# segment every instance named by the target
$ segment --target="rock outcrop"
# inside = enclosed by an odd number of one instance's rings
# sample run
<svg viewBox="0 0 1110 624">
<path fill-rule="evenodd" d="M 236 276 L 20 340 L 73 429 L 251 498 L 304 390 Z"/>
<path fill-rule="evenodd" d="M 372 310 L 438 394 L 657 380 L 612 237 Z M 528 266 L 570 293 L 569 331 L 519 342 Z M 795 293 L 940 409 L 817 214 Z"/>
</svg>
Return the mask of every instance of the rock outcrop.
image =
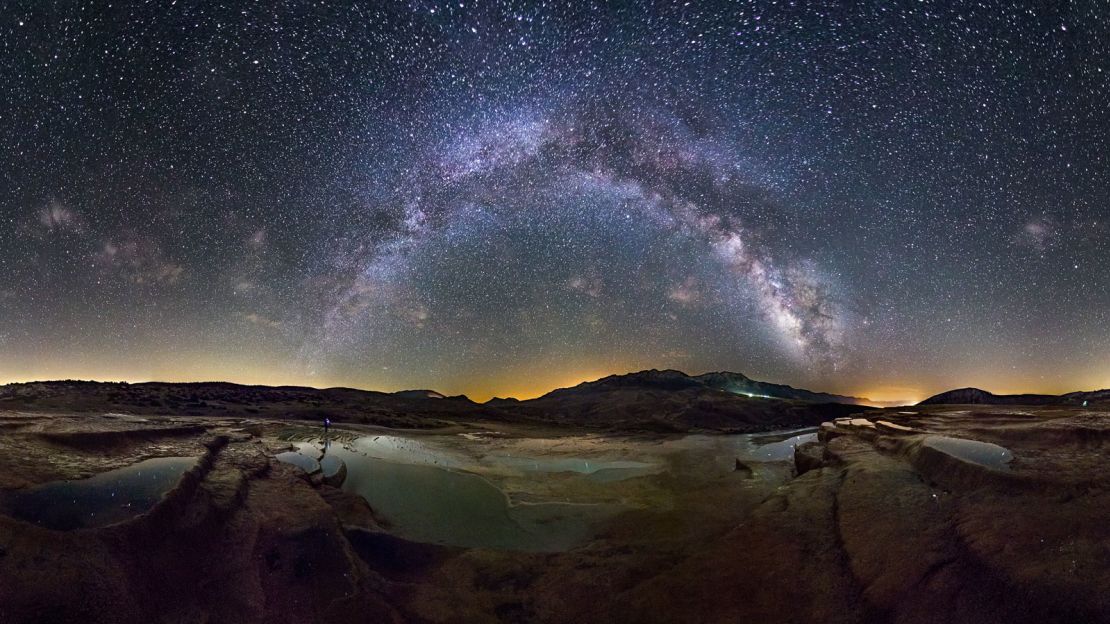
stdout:
<svg viewBox="0 0 1110 624">
<path fill-rule="evenodd" d="M 125 522 L 97 529 L 55 532 L 0 515 L 0 621 L 13 624 L 36 622 L 85 622 L 142 623 L 153 621 L 274 622 L 278 621 L 399 622 L 400 618 L 385 596 L 386 582 L 353 551 L 334 507 L 290 468 L 275 461 L 258 440 L 235 441 L 225 434 L 208 439 L 203 457 L 152 510 Z"/>
<path fill-rule="evenodd" d="M 819 469 L 824 466 L 825 462 L 824 455 L 824 445 L 819 442 L 810 442 L 795 447 L 794 457 L 795 471 L 800 476 L 811 470 Z"/>
</svg>

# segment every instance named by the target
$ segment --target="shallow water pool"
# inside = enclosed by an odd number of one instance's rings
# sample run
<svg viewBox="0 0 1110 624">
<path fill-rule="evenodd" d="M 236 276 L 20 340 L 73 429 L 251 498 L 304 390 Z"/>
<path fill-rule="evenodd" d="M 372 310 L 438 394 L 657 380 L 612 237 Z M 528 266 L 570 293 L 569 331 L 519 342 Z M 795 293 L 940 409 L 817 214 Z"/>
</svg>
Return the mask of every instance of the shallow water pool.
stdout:
<svg viewBox="0 0 1110 624">
<path fill-rule="evenodd" d="M 532 456 L 488 455 L 482 461 L 490 465 L 510 467 L 528 473 L 552 473 L 569 472 L 581 474 L 592 480 L 600 482 L 613 482 L 659 472 L 660 467 L 654 463 L 625 460 L 607 460 L 566 457 L 547 458 Z"/>
<path fill-rule="evenodd" d="M 569 549 L 589 538 L 596 523 L 620 511 L 617 505 L 576 504 L 559 502 L 512 505 L 504 493 L 482 476 L 446 467 L 458 464 L 458 459 L 437 455 L 433 447 L 394 436 L 360 438 L 345 446 L 330 445 L 320 463 L 342 461 L 348 469 L 342 489 L 361 495 L 394 534 L 414 541 L 470 547 L 531 551 L 557 551 Z M 322 448 L 321 443 L 301 442 L 296 445 L 298 451 L 283 454 L 282 461 L 293 463 L 290 453 L 301 456 L 297 462 L 314 467 Z M 368 455 L 374 451 L 384 451 L 389 460 Z M 415 457 L 406 455 L 405 450 L 416 450 Z"/>
<path fill-rule="evenodd" d="M 756 478 L 775 481 L 790 477 L 784 462 L 792 462 L 795 447 L 816 438 L 815 428 L 740 435 L 695 435 L 638 439 L 613 437 L 611 445 L 603 438 L 506 439 L 451 435 L 363 435 L 329 443 L 308 430 L 291 431 L 283 438 L 294 442 L 296 450 L 277 456 L 312 473 L 328 462 L 347 466 L 342 488 L 362 496 L 391 532 L 409 540 L 458 546 L 531 551 L 561 551 L 581 545 L 597 534 L 607 520 L 637 504 L 616 493 L 652 491 L 653 484 L 622 484 L 638 477 L 646 478 L 674 468 L 669 456 L 688 452 L 708 459 L 709 472 L 699 470 L 699 476 L 732 474 L 736 460 L 766 462 Z M 497 486 L 503 479 L 512 484 L 513 501 Z"/>
<path fill-rule="evenodd" d="M 753 434 L 716 435 L 706 434 L 698 434 L 688 435 L 669 443 L 672 447 L 687 449 L 712 455 L 722 470 L 732 471 L 736 459 L 746 462 L 793 462 L 795 447 L 817 439 L 816 428 L 806 428 L 794 430 Z"/>
<path fill-rule="evenodd" d="M 924 439 L 924 444 L 940 451 L 964 460 L 997 470 L 1009 470 L 1008 464 L 1013 458 L 1013 454 L 1010 450 L 995 444 L 973 440 L 945 436 L 929 435 Z"/>
<path fill-rule="evenodd" d="M 173 488 L 183 473 L 196 464 L 196 457 L 165 457 L 145 460 L 123 468 L 102 473 L 86 479 L 51 482 L 30 488 L 0 493 L 0 509 L 16 518 L 55 530 L 67 530 L 105 526 L 125 520 L 148 510 L 156 504 L 165 492 Z"/>
</svg>

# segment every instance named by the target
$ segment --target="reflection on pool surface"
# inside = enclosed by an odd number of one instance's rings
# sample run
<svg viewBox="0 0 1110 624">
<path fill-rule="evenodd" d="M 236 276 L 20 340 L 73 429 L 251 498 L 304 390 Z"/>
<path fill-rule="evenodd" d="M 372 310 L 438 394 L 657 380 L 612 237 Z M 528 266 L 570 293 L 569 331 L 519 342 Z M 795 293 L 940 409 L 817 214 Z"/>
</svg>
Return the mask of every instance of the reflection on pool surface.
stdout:
<svg viewBox="0 0 1110 624">
<path fill-rule="evenodd" d="M 781 439 L 777 439 L 782 436 L 755 436 L 751 437 L 752 447 L 747 450 L 747 458 L 760 461 L 792 461 L 794 457 L 794 451 L 797 446 L 817 440 L 817 432 L 808 432 Z"/>
<path fill-rule="evenodd" d="M 320 468 L 319 462 L 315 458 L 297 451 L 288 451 L 277 454 L 275 457 L 280 461 L 299 467 L 307 473 L 312 473 Z"/>
<path fill-rule="evenodd" d="M 592 460 L 581 458 L 548 458 L 525 456 L 499 455 L 489 455 L 482 459 L 486 463 L 496 466 L 506 466 L 526 472 L 547 473 L 569 472 L 581 474 L 592 480 L 600 482 L 612 482 L 659 472 L 660 467 L 656 464 L 636 461 L 620 460 Z"/>
<path fill-rule="evenodd" d="M 732 470 L 736 459 L 746 462 L 793 462 L 794 450 L 797 446 L 818 439 L 815 427 L 795 430 L 754 434 L 721 435 L 701 434 L 688 435 L 671 443 L 674 447 L 692 449 L 713 455 L 722 469 Z"/>
<path fill-rule="evenodd" d="M 162 495 L 176 484 L 183 473 L 195 464 L 197 458 L 185 457 L 152 458 L 123 468 L 102 473 L 86 479 L 52 482 L 31 488 L 0 493 L 0 508 L 10 516 L 51 529 L 67 530 L 105 526 L 125 520 L 148 510 L 161 499 Z"/>
<path fill-rule="evenodd" d="M 1008 464 L 1013 458 L 1013 454 L 1010 450 L 995 444 L 973 440 L 945 436 L 929 435 L 924 439 L 924 444 L 940 451 L 964 460 L 997 470 L 1009 470 Z"/>
<path fill-rule="evenodd" d="M 319 460 L 320 467 L 323 476 L 328 477 L 338 474 L 344 463 L 334 454 L 329 454 Z"/>
<path fill-rule="evenodd" d="M 460 456 L 417 439 L 393 435 L 374 435 L 359 438 L 348 444 L 353 450 L 374 458 L 391 461 L 413 464 L 421 464 L 437 466 L 448 468 L 459 468 L 466 463 L 464 459 Z"/>
<path fill-rule="evenodd" d="M 290 430 L 283 439 L 294 442 L 295 451 L 278 454 L 278 459 L 301 466 L 307 473 L 320 469 L 327 475 L 329 462 L 346 465 L 346 475 L 340 487 L 363 497 L 392 533 L 410 540 L 459 546 L 532 551 L 560 551 L 581 545 L 597 534 L 606 520 L 639 504 L 624 493 L 654 491 L 652 483 L 622 485 L 636 478 L 648 478 L 672 469 L 669 457 L 675 453 L 692 453 L 708 459 L 708 465 L 718 469 L 699 473 L 708 477 L 731 475 L 736 461 L 771 462 L 758 472 L 760 480 L 788 479 L 795 446 L 817 438 L 815 428 L 788 431 L 735 435 L 696 435 L 645 439 L 595 436 L 572 436 L 543 439 L 518 438 L 510 441 L 492 436 L 374 434 L 342 437 L 328 445 L 315 430 Z M 512 501 L 498 485 L 513 493 Z"/>
<path fill-rule="evenodd" d="M 328 477 L 338 474 L 343 465 L 342 459 L 330 452 L 330 444 L 325 447 L 324 455 L 320 457 L 320 450 L 314 448 L 309 444 L 298 445 L 298 450 L 279 453 L 274 457 L 279 461 L 296 466 L 309 474 L 319 471 L 323 476 Z"/>
<path fill-rule="evenodd" d="M 433 450 L 417 443 L 419 462 L 404 463 L 396 453 L 390 453 L 392 461 L 370 456 L 360 449 L 397 448 L 393 439 L 388 445 L 376 444 L 373 438 L 361 438 L 346 446 L 331 445 L 322 462 L 332 457 L 346 463 L 348 473 L 342 487 L 365 498 L 378 516 L 389 523 L 391 532 L 410 540 L 460 546 L 533 551 L 555 551 L 568 549 L 589 537 L 596 522 L 620 511 L 616 505 L 587 505 L 556 502 L 539 504 L 511 505 L 503 492 L 485 479 L 477 475 L 441 467 L 451 463 L 445 459 L 439 466 Z M 296 445 L 301 456 L 314 462 L 311 456 L 320 454 L 321 444 L 301 442 Z"/>
</svg>

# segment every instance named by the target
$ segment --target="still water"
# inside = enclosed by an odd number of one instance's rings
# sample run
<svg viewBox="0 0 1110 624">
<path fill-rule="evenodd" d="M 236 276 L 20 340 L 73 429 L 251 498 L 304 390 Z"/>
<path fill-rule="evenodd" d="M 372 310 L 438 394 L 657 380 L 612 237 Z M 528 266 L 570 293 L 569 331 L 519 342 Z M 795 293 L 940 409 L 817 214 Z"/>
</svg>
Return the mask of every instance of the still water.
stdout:
<svg viewBox="0 0 1110 624">
<path fill-rule="evenodd" d="M 770 434 L 715 436 L 690 435 L 660 446 L 645 442 L 643 457 L 607 457 L 596 452 L 580 457 L 559 454 L 491 452 L 485 454 L 475 447 L 464 453 L 456 437 L 374 435 L 328 444 L 310 434 L 294 444 L 296 450 L 277 455 L 278 459 L 312 472 L 329 461 L 344 463 L 348 471 L 341 487 L 366 499 L 391 532 L 410 540 L 459 546 L 532 551 L 562 551 L 583 543 L 596 533 L 601 523 L 628 508 L 617 504 L 582 503 L 568 500 L 534 503 L 513 503 L 495 484 L 473 471 L 516 474 L 520 479 L 579 479 L 603 488 L 617 487 L 618 482 L 654 475 L 667 470 L 663 454 L 684 449 L 719 457 L 721 465 L 730 472 L 735 458 L 763 462 L 791 461 L 794 447 L 815 438 L 813 429 Z"/>
<path fill-rule="evenodd" d="M 590 536 L 596 523 L 618 512 L 620 508 L 614 505 L 585 505 L 560 502 L 512 505 L 502 491 L 481 476 L 449 468 L 460 463 L 448 454 L 438 454 L 417 441 L 389 436 L 378 436 L 378 440 L 363 438 L 344 446 L 333 444 L 328 447 L 321 462 L 340 460 L 347 466 L 347 475 L 341 488 L 362 496 L 395 534 L 410 540 L 459 546 L 531 551 L 556 551 L 569 549 Z M 322 447 L 319 443 L 303 442 L 296 444 L 298 450 L 277 456 L 283 461 L 297 465 L 307 464 L 302 458 L 319 457 Z M 372 449 L 384 449 L 388 460 L 369 455 Z M 406 447 L 414 452 L 406 456 L 401 449 Z"/>
<path fill-rule="evenodd" d="M 1009 470 L 1008 464 L 1013 458 L 1013 453 L 1004 447 L 990 443 L 967 439 L 935 435 L 928 435 L 924 441 L 925 445 L 964 460 L 997 470 Z"/>
<path fill-rule="evenodd" d="M 196 457 L 165 457 L 145 460 L 126 467 L 105 472 L 86 479 L 51 482 L 30 488 L 5 492 L 0 497 L 0 509 L 13 517 L 51 529 L 66 530 L 104 526 L 122 521 L 148 510 L 161 499 L 162 495 L 176 484 L 182 474 L 196 463 Z"/>
</svg>

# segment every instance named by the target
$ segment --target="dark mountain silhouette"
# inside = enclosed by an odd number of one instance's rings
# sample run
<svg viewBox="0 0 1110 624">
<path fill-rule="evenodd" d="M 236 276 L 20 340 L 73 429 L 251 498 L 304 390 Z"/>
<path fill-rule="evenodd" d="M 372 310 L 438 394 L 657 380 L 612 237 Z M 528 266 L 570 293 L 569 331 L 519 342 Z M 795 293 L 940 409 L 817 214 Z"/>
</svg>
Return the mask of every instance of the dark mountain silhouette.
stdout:
<svg viewBox="0 0 1110 624">
<path fill-rule="evenodd" d="M 568 388 L 558 389 L 538 398 L 511 404 L 499 402 L 497 407 L 528 419 L 575 426 L 604 426 L 623 429 L 681 430 L 700 429 L 748 431 L 816 425 L 825 420 L 861 411 L 861 407 L 849 402 L 856 399 L 794 389 L 788 386 L 758 382 L 736 373 L 712 373 L 700 376 L 690 376 L 680 371 L 652 369 L 623 375 L 614 375 Z M 817 398 L 830 397 L 838 400 L 804 400 L 800 396 Z"/>
<path fill-rule="evenodd" d="M 617 430 L 685 431 L 695 429 L 730 431 L 751 431 L 816 425 L 824 420 L 860 411 L 857 399 L 756 381 L 737 373 L 712 373 L 693 377 L 676 370 L 652 370 L 613 376 L 552 392 L 532 400 L 494 399 L 480 405 L 463 396 L 448 396 L 426 389 L 388 393 L 345 388 L 274 387 L 215 382 L 183 383 L 130 383 L 71 381 L 32 382 L 0 386 L 0 410 L 90 413 L 118 412 L 137 415 L 200 416 L 302 420 L 323 420 L 401 427 L 441 427 L 452 423 L 482 421 L 523 422 Z"/>
<path fill-rule="evenodd" d="M 173 383 L 155 382 L 141 383 L 74 381 L 49 381 L 0 385 L 0 410 L 93 413 L 119 412 L 140 415 L 200 416 L 224 416 L 238 418 L 271 418 L 297 420 L 321 420 L 326 417 L 336 422 L 351 422 L 410 428 L 443 426 L 450 421 L 481 418 L 490 411 L 464 398 L 457 399 L 429 400 L 427 391 L 388 393 L 347 388 L 316 389 L 312 387 L 244 385 L 222 382 Z"/>
<path fill-rule="evenodd" d="M 811 391 L 790 386 L 753 380 L 740 373 L 726 372 L 713 372 L 697 376 L 696 379 L 712 387 L 731 392 L 785 399 L 790 399 L 817 402 L 825 402 L 851 404 L 859 405 L 868 403 L 868 399 L 864 398 Z"/>
<path fill-rule="evenodd" d="M 572 393 L 594 392 L 620 388 L 639 388 L 661 390 L 683 390 L 693 388 L 709 388 L 750 397 L 788 399 L 812 402 L 862 405 L 867 403 L 867 399 L 798 389 L 791 386 L 753 380 L 740 373 L 728 372 L 713 372 L 695 376 L 671 369 L 660 370 L 652 369 L 623 375 L 613 375 L 591 382 L 585 382 L 573 387 L 554 390 L 545 396 L 562 396 Z"/>
<path fill-rule="evenodd" d="M 1078 405 L 1100 403 L 1110 403 L 1110 390 L 1084 391 L 1070 393 L 1062 395 L 1026 394 L 1008 395 L 996 395 L 990 392 L 976 388 L 962 388 L 941 393 L 928 398 L 917 404 L 921 405 L 1030 405 Z"/>
<path fill-rule="evenodd" d="M 413 390 L 404 390 L 391 393 L 394 396 L 408 398 L 418 398 L 441 399 L 448 398 L 447 396 L 433 390 L 425 389 L 417 389 Z"/>
</svg>

